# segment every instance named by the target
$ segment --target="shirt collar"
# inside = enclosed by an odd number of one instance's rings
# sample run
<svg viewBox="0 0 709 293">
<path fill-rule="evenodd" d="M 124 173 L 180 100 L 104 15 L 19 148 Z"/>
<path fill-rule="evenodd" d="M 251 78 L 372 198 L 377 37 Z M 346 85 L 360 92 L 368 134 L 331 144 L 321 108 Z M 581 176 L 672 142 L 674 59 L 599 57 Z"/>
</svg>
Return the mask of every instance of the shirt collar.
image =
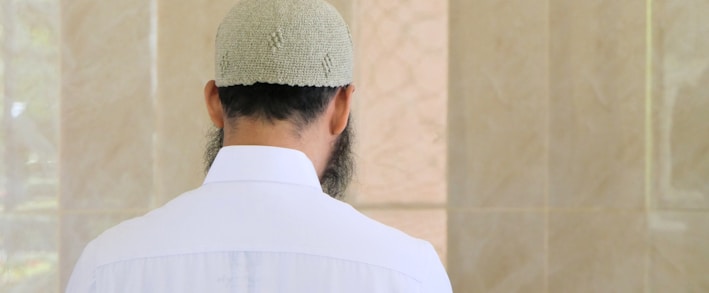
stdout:
<svg viewBox="0 0 709 293">
<path fill-rule="evenodd" d="M 291 149 L 266 146 L 244 146 L 227 146 L 220 149 L 205 179 L 204 184 L 219 182 L 244 181 L 259 181 L 283 183 L 310 186 L 322 191 L 317 173 L 312 163 L 304 153 Z"/>
</svg>

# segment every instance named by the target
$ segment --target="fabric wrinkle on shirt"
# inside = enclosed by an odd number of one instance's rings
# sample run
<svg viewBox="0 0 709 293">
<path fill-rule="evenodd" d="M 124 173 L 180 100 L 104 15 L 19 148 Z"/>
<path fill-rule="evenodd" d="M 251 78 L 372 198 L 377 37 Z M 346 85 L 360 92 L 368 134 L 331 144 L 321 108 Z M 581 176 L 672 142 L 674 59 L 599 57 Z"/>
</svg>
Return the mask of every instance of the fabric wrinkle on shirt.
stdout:
<svg viewBox="0 0 709 293">
<path fill-rule="evenodd" d="M 347 204 L 324 194 L 311 161 L 301 152 L 290 149 L 260 146 L 228 146 L 220 150 L 201 187 L 183 194 L 143 216 L 126 221 L 108 230 L 87 245 L 75 268 L 66 292 L 306 292 L 310 293 L 327 292 L 401 292 L 442 293 L 451 292 L 450 283 L 436 252 L 428 242 L 414 238 L 366 217 Z"/>
</svg>

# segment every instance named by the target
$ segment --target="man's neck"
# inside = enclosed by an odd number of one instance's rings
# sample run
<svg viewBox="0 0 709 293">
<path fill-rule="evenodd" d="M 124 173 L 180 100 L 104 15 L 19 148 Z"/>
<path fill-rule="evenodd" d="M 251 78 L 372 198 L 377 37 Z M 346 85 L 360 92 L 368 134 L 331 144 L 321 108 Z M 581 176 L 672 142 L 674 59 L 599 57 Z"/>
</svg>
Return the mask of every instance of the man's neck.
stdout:
<svg viewBox="0 0 709 293">
<path fill-rule="evenodd" d="M 297 127 L 288 121 L 266 121 L 259 119 L 245 119 L 243 118 L 224 126 L 224 146 L 239 145 L 255 145 L 279 147 L 297 150 L 303 152 L 313 163 L 319 176 L 324 169 L 327 158 L 321 155 L 329 153 L 318 149 L 318 139 L 312 135 L 313 131 L 306 129 L 299 131 Z"/>
</svg>

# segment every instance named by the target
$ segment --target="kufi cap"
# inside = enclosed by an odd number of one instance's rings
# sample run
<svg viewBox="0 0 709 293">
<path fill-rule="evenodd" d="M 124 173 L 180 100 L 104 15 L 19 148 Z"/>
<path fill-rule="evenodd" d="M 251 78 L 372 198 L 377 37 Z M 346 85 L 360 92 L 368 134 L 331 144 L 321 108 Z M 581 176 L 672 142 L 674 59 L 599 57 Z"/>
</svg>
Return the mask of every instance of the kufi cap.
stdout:
<svg viewBox="0 0 709 293">
<path fill-rule="evenodd" d="M 353 74 L 353 52 L 351 36 L 347 25 L 335 8 L 321 0 L 241 0 L 230 11 L 220 25 L 216 37 L 216 86 L 223 87 L 238 85 L 251 85 L 255 83 L 265 83 L 295 86 L 337 87 L 351 83 Z"/>
</svg>

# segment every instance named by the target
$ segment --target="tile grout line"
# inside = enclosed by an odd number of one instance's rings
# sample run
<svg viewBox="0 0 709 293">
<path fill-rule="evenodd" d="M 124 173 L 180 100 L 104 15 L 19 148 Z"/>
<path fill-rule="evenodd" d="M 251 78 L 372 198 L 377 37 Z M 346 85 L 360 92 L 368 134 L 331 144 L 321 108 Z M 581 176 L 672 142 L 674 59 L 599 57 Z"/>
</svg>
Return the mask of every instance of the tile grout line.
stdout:
<svg viewBox="0 0 709 293">
<path fill-rule="evenodd" d="M 645 195 L 645 208 L 646 212 L 645 223 L 645 247 L 644 284 L 644 292 L 650 292 L 650 267 L 651 265 L 650 252 L 651 239 L 649 226 L 650 224 L 650 212 L 652 209 L 652 182 L 653 166 L 652 162 L 653 152 L 652 113 L 653 105 L 652 101 L 653 95 L 652 87 L 653 69 L 653 11 L 653 0 L 646 0 L 646 50 L 645 91 Z"/>
<path fill-rule="evenodd" d="M 152 161 L 151 167 L 152 169 L 152 185 L 153 194 L 149 198 L 149 204 L 150 208 L 156 207 L 161 192 L 160 188 L 158 172 L 158 160 L 159 146 L 158 129 L 160 122 L 160 117 L 158 109 L 159 100 L 158 93 L 159 82 L 158 77 L 158 61 L 158 47 L 159 43 L 158 28 L 159 22 L 158 5 L 157 0 L 151 0 L 149 4 L 150 14 L 150 27 L 149 40 L 151 64 L 150 65 L 150 78 L 152 110 L 153 131 L 151 139 Z"/>
<path fill-rule="evenodd" d="M 547 166 L 546 171 L 546 178 L 544 186 L 544 265 L 542 278 L 544 279 L 544 292 L 549 293 L 549 231 L 550 227 L 549 222 L 549 196 L 551 177 L 551 150 L 550 146 L 551 142 L 551 0 L 546 0 L 547 20 L 547 72 L 546 80 L 547 86 L 547 100 L 546 123 L 546 130 L 547 134 L 546 139 L 546 162 Z"/>
<path fill-rule="evenodd" d="M 62 285 L 62 266 L 64 262 L 63 251 L 63 246 L 62 236 L 64 232 L 63 225 L 64 218 L 61 213 L 57 213 L 55 225 L 56 229 L 55 236 L 57 247 L 56 253 L 57 257 L 56 262 L 56 274 L 55 278 L 56 282 L 56 292 L 64 292 L 65 290 Z M 62 188 L 61 171 L 63 166 L 61 158 L 62 151 L 61 136 L 62 130 L 60 126 L 57 134 L 59 138 L 57 142 L 56 157 L 58 163 L 55 175 L 57 179 L 56 191 L 57 201 L 57 210 L 61 211 L 63 207 L 62 200 Z M 60 89 L 63 84 L 61 80 L 63 71 L 64 61 L 61 48 L 58 53 L 60 88 L 58 97 L 59 101 L 57 105 L 57 122 L 59 125 L 61 118 L 63 94 L 64 91 Z M 57 41 L 59 45 L 63 45 L 64 25 L 65 10 L 60 3 L 57 7 L 57 12 L 58 18 L 57 22 L 59 35 Z"/>
<path fill-rule="evenodd" d="M 549 213 L 550 195 L 550 173 L 551 169 L 550 162 L 551 153 L 550 149 L 551 137 L 551 33 L 551 0 L 546 0 L 547 22 L 547 57 L 547 73 L 546 80 L 547 92 L 546 127 L 546 159 L 546 175 L 544 187 L 544 233 L 543 254 L 544 259 L 543 264 L 543 288 L 545 293 L 550 293 L 550 288 L 549 264 L 550 256 L 549 242 L 550 232 L 550 217 Z"/>
</svg>

